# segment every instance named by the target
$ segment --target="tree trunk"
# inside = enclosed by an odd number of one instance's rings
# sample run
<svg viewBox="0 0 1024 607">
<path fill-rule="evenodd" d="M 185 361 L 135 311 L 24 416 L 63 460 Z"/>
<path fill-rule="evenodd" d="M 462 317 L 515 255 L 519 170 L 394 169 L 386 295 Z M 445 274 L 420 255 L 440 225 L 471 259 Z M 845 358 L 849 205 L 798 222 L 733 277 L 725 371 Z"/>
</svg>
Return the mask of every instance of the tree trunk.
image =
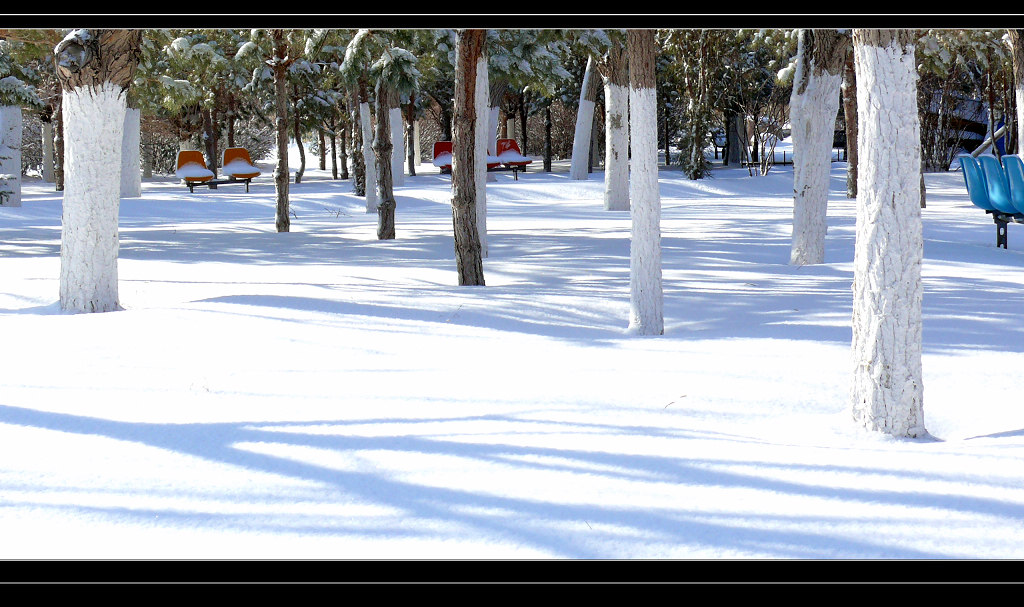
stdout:
<svg viewBox="0 0 1024 607">
<path fill-rule="evenodd" d="M 141 197 L 140 151 L 141 145 L 141 118 L 140 109 L 127 107 L 124 120 L 122 140 L 122 160 L 120 190 L 121 198 Z"/>
<path fill-rule="evenodd" d="M 289 199 L 289 184 L 287 116 L 287 67 L 285 63 L 287 52 L 283 30 L 275 29 L 272 33 L 276 63 L 274 67 L 275 103 L 276 114 L 275 118 L 277 149 L 277 160 L 274 175 L 276 199 L 276 228 L 278 232 L 290 232 Z"/>
<path fill-rule="evenodd" d="M 347 152 L 348 146 L 348 133 L 349 123 L 343 118 L 340 131 L 340 148 L 339 153 L 340 173 L 340 178 L 346 180 L 350 178 L 348 163 L 349 161 Z"/>
<path fill-rule="evenodd" d="M 55 191 L 64 191 L 64 147 L 64 132 L 63 109 L 62 98 L 63 92 L 57 100 L 54 116 L 55 127 L 54 138 L 54 175 Z"/>
<path fill-rule="evenodd" d="M 410 101 L 407 107 L 407 115 L 406 138 L 408 153 L 407 152 L 408 171 L 410 176 L 415 176 L 419 157 L 419 150 L 416 145 L 415 128 L 415 107 L 413 97 L 410 97 Z"/>
<path fill-rule="evenodd" d="M 834 30 L 805 30 L 800 30 L 798 41 L 798 57 L 790 110 L 794 151 L 794 218 L 792 234 L 791 265 L 823 264 L 827 224 L 826 219 L 834 125 L 838 109 L 841 74 L 847 50 L 848 38 Z"/>
<path fill-rule="evenodd" d="M 62 209 L 60 304 L 62 310 L 74 312 L 106 312 L 120 309 L 118 290 L 118 216 L 119 212 L 122 132 L 126 110 L 126 96 L 141 54 L 141 30 L 74 30 L 54 50 L 57 75 L 61 83 L 64 128 L 67 135 L 67 177 Z"/>
<path fill-rule="evenodd" d="M 857 142 L 858 135 L 857 116 L 857 97 L 854 58 L 853 53 L 848 53 L 844 68 L 841 89 L 845 123 L 846 127 L 847 173 L 847 198 L 855 199 L 857 195 L 857 177 L 858 165 Z"/>
<path fill-rule="evenodd" d="M 403 186 L 404 182 L 406 157 L 404 144 L 405 132 L 399 96 L 396 91 L 389 102 L 393 105 L 389 108 L 390 135 L 392 144 L 391 172 L 392 186 Z"/>
<path fill-rule="evenodd" d="M 521 140 L 522 146 L 521 150 L 524 155 L 528 155 L 528 145 L 527 112 L 527 95 L 526 91 L 520 92 L 518 110 L 520 122 Z"/>
<path fill-rule="evenodd" d="M 388 83 L 382 81 L 377 84 L 377 122 L 373 148 L 375 155 L 377 175 L 377 188 L 379 203 L 377 208 L 378 216 L 377 236 L 379 240 L 395 239 L 395 217 L 396 201 L 393 194 L 392 177 L 392 170 L 394 158 L 393 149 L 393 132 L 390 123 L 394 100 L 397 94 Z"/>
<path fill-rule="evenodd" d="M 302 142 L 300 126 L 299 107 L 298 109 L 297 100 L 293 99 L 293 106 L 295 115 L 293 122 L 293 134 L 297 147 L 299 153 L 300 163 L 294 177 L 296 185 L 301 183 L 305 168 L 306 163 L 304 147 Z"/>
<path fill-rule="evenodd" d="M 331 160 L 332 172 L 332 180 L 338 180 L 338 168 L 337 145 L 337 137 L 336 120 L 332 115 L 330 125 Z"/>
<path fill-rule="evenodd" d="M 0 206 L 13 207 L 22 207 L 21 197 L 22 181 L 22 156 L 21 152 L 23 123 L 21 106 L 11 105 L 9 106 L 0 106 Z"/>
<path fill-rule="evenodd" d="M 364 155 L 362 120 L 362 106 L 354 90 L 350 95 L 351 99 L 350 125 L 352 130 L 351 147 L 351 157 L 353 177 L 353 190 L 356 196 L 367 197 L 366 184 L 366 176 L 365 172 L 366 162 Z"/>
<path fill-rule="evenodd" d="M 50 183 L 54 181 L 54 134 L 53 123 L 45 120 L 42 124 L 42 177 L 43 181 Z"/>
<path fill-rule="evenodd" d="M 217 142 L 214 133 L 211 110 L 204 108 L 201 112 L 203 123 L 203 135 L 205 151 L 207 158 L 207 168 L 214 173 L 214 178 L 216 178 L 218 173 L 217 150 Z"/>
<path fill-rule="evenodd" d="M 570 180 L 586 180 L 587 176 L 595 103 L 598 92 L 598 77 L 593 59 L 589 58 L 585 69 L 576 121 L 570 168 Z"/>
<path fill-rule="evenodd" d="M 481 245 L 478 233 L 476 212 L 477 196 L 476 190 L 484 184 L 477 181 L 477 166 L 480 161 L 477 131 L 484 121 L 478 120 L 478 69 L 483 51 L 486 34 L 485 30 L 465 30 L 459 32 L 458 39 L 453 128 L 452 204 L 456 267 L 458 275 L 459 285 L 484 285 Z"/>
<path fill-rule="evenodd" d="M 319 168 L 322 172 L 326 170 L 326 136 L 322 127 L 317 127 L 318 135 L 318 141 L 319 145 L 318 149 L 319 157 Z"/>
<path fill-rule="evenodd" d="M 604 206 L 606 210 L 628 211 L 630 207 L 629 192 L 629 159 L 628 155 L 629 137 L 628 125 L 629 73 L 627 49 L 621 44 L 614 44 L 609 52 L 604 81 L 606 111 L 605 130 L 606 136 Z"/>
<path fill-rule="evenodd" d="M 552 172 L 552 118 L 550 104 L 545 109 L 545 123 L 544 121 L 545 138 L 544 157 L 543 164 L 545 172 Z"/>
<path fill-rule="evenodd" d="M 493 111 L 488 109 L 488 104 L 494 104 L 493 92 L 489 86 L 488 58 L 485 44 L 477 56 L 475 96 L 476 116 L 488 116 L 487 129 L 480 129 L 486 123 L 478 122 L 474 132 L 476 151 L 474 168 L 476 185 L 475 190 L 476 198 L 475 211 L 477 227 L 477 237 L 480 247 L 480 255 L 484 258 L 488 258 L 486 182 L 494 180 L 487 170 L 487 156 L 492 151 L 489 146 L 495 146 L 494 125 L 490 121 Z"/>
<path fill-rule="evenodd" d="M 660 230 L 660 196 L 658 182 L 657 110 L 655 70 L 656 44 L 653 30 L 631 30 L 628 33 L 630 151 L 633 167 L 630 181 L 631 217 L 630 266 L 630 331 L 642 335 L 660 335 L 664 333 Z"/>
<path fill-rule="evenodd" d="M 857 30 L 853 32 L 858 99 L 859 151 L 865 160 L 859 175 L 853 291 L 853 339 L 854 367 L 851 411 L 856 422 L 867 429 L 901 437 L 924 436 L 921 348 L 922 330 L 921 316 L 923 239 L 919 195 L 920 140 L 916 93 L 917 75 L 912 33 L 906 30 Z"/>
<path fill-rule="evenodd" d="M 373 132 L 371 126 L 371 109 L 369 103 L 369 96 L 366 83 L 360 82 L 360 107 L 359 115 L 362 132 L 362 150 L 364 162 L 366 209 L 367 214 L 376 213 L 379 201 L 378 194 L 378 174 L 376 161 L 373 148 Z M 381 102 L 377 100 L 377 106 Z"/>
</svg>

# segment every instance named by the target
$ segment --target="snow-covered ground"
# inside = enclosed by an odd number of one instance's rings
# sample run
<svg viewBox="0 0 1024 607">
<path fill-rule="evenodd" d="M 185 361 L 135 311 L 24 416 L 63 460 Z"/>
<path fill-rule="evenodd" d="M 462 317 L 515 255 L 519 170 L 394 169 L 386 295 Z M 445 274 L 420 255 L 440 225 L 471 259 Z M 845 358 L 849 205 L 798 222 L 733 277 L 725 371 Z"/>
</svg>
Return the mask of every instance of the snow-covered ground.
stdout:
<svg viewBox="0 0 1024 607">
<path fill-rule="evenodd" d="M 629 213 L 603 211 L 601 172 L 570 182 L 567 172 L 500 174 L 487 186 L 490 256 L 485 262 L 486 287 L 456 286 L 448 179 L 427 163 L 397 190 L 397 240 L 376 241 L 375 220 L 346 181 L 333 181 L 310 161 L 302 184 L 291 184 L 292 233 L 276 234 L 270 164 L 246 194 L 243 185 L 189 191 L 169 177 L 144 180 L 142 197 L 121 202 L 120 294 L 124 312 L 66 315 L 57 308 L 61 200 L 51 184 L 26 179 L 21 208 L 0 208 L 0 558 L 732 558 L 833 559 L 1024 558 L 1024 226 L 1010 226 L 1009 250 L 996 249 L 994 224 L 968 201 L 960 173 L 929 174 L 925 229 L 924 359 L 926 440 L 897 440 L 860 431 L 848 415 L 854 202 L 845 198 L 845 163 L 834 163 L 826 264 L 799 268 L 788 265 L 792 214 L 792 166 L 776 167 L 766 178 L 716 166 L 712 180 L 688 181 L 676 170 L 661 171 L 666 335 L 628 336 Z"/>
</svg>

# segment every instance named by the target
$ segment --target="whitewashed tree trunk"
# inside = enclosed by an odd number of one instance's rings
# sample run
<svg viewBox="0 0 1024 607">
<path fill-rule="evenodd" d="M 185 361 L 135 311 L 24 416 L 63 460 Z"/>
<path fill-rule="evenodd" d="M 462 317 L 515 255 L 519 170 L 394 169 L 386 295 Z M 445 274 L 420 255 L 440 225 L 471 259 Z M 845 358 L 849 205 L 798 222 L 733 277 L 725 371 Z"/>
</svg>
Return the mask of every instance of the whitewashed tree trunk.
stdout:
<svg viewBox="0 0 1024 607">
<path fill-rule="evenodd" d="M 124 93 L 119 86 L 106 82 L 100 87 L 81 87 L 64 90 L 62 100 L 65 138 L 65 187 L 63 199 L 60 291 L 61 309 L 74 312 L 105 312 L 119 309 L 118 290 L 118 223 L 122 142 L 126 105 Z"/>
<path fill-rule="evenodd" d="M 389 110 L 389 118 L 391 130 L 391 136 L 393 149 L 392 154 L 392 185 L 396 187 L 404 185 L 406 152 L 404 141 L 405 130 L 401 108 L 395 107 Z"/>
<path fill-rule="evenodd" d="M 52 122 L 42 122 L 42 135 L 41 139 L 42 157 L 42 177 L 43 181 L 50 183 L 54 182 L 54 139 L 53 126 Z"/>
<path fill-rule="evenodd" d="M 421 161 L 421 153 L 420 124 L 419 119 L 413 122 L 413 147 L 415 164 L 418 166 Z"/>
<path fill-rule="evenodd" d="M 642 335 L 660 335 L 664 333 L 660 230 L 660 196 L 658 178 L 657 105 L 655 82 L 655 40 L 653 30 L 629 30 L 629 67 L 630 147 L 632 158 L 629 195 L 632 201 L 630 255 L 630 331 Z"/>
<path fill-rule="evenodd" d="M 23 128 L 22 111 L 19 106 L 0 106 L 0 194 L 0 206 L 17 207 L 22 206 L 21 199 L 21 141 Z"/>
<path fill-rule="evenodd" d="M 496 155 L 496 142 L 499 128 L 500 106 L 491 106 L 487 112 L 488 120 L 488 124 L 485 136 L 486 141 L 485 144 L 487 154 L 492 156 Z M 496 182 L 496 176 L 492 173 L 485 171 L 485 182 Z M 481 233 L 481 242 L 484 249 L 484 257 L 486 257 L 486 244 L 485 235 Z M 485 166 L 486 169 L 486 158 L 484 158 Z"/>
<path fill-rule="evenodd" d="M 607 74 L 604 80 L 605 102 L 605 177 L 604 206 L 605 210 L 620 210 L 625 211 L 630 209 L 629 188 L 629 159 L 628 155 L 629 137 L 629 118 L 628 105 L 629 99 L 628 60 L 625 47 L 618 45 L 610 50 L 607 68 Z"/>
<path fill-rule="evenodd" d="M 370 118 L 370 108 L 368 103 L 364 102 L 360 104 L 360 119 L 363 136 L 362 143 L 365 172 L 366 213 L 376 213 L 379 202 L 377 191 L 377 178 L 374 155 L 372 147 L 373 135 Z"/>
<path fill-rule="evenodd" d="M 487 163 L 487 157 L 490 147 L 495 145 L 492 141 L 491 118 L 493 114 L 495 128 L 497 124 L 497 114 L 489 108 L 489 89 L 488 58 L 485 49 L 479 57 L 476 68 L 475 105 L 477 116 L 487 117 L 487 128 L 477 128 L 474 132 L 476 153 L 475 157 L 476 215 L 477 231 L 480 244 L 481 257 L 486 259 L 488 255 L 487 234 L 487 209 L 486 184 L 488 180 Z"/>
<path fill-rule="evenodd" d="M 120 194 L 122 198 L 141 197 L 141 162 L 140 158 L 141 142 L 141 135 L 140 124 L 141 114 L 139 109 L 128 107 L 125 114 L 122 139 L 122 161 Z"/>
<path fill-rule="evenodd" d="M 794 215 L 792 236 L 791 265 L 823 264 L 827 224 L 827 209 L 834 124 L 838 112 L 843 61 L 845 54 L 845 39 L 836 32 L 827 30 L 800 30 L 798 56 L 790 108 L 794 154 Z"/>
<path fill-rule="evenodd" d="M 906 30 L 854 30 L 853 36 L 857 85 L 859 173 L 853 291 L 853 363 L 852 414 L 857 423 L 868 429 L 902 437 L 924 436 L 922 368 L 921 272 L 923 253 L 923 242 L 920 203 L 920 142 L 917 106 L 917 75 L 912 34 Z"/>
<path fill-rule="evenodd" d="M 591 142 L 591 135 L 594 117 L 598 75 L 592 58 L 589 58 L 585 70 L 575 128 L 570 167 L 570 180 L 586 180 L 588 176 L 588 164 Z"/>
</svg>

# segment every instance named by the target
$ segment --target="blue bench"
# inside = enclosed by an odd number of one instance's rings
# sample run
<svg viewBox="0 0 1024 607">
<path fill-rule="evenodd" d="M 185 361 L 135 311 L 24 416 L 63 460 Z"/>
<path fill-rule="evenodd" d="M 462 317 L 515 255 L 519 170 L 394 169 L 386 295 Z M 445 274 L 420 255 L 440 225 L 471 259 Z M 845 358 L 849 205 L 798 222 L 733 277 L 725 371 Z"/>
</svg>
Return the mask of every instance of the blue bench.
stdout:
<svg viewBox="0 0 1024 607">
<path fill-rule="evenodd" d="M 971 203 L 992 215 L 997 228 L 997 247 L 1007 248 L 1007 227 L 1009 223 L 1024 223 L 1024 162 L 1019 155 L 1004 155 L 1001 161 L 993 155 L 981 155 L 976 159 L 968 155 L 960 155 L 959 158 Z"/>
</svg>

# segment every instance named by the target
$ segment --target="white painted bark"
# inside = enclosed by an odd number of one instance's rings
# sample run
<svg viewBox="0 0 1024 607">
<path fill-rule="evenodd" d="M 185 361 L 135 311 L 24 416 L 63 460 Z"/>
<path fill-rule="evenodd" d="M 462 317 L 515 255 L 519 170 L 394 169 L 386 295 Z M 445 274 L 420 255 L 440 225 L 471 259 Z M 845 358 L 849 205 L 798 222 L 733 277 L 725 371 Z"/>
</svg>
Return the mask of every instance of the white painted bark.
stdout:
<svg viewBox="0 0 1024 607">
<path fill-rule="evenodd" d="M 497 126 L 497 113 L 489 111 L 489 79 L 487 59 L 486 54 L 482 54 L 478 61 L 476 70 L 475 101 L 476 116 L 487 117 L 487 128 L 475 128 L 475 144 L 476 150 L 475 161 L 476 207 L 476 218 L 478 235 L 481 247 L 481 256 L 486 259 L 488 255 L 487 234 L 487 211 L 486 184 L 488 180 L 487 163 L 487 155 L 491 152 L 490 148 L 495 145 L 494 140 L 490 135 L 495 134 L 490 125 Z M 495 120 L 491 122 L 492 115 Z"/>
<path fill-rule="evenodd" d="M 854 30 L 859 131 L 858 141 L 859 171 L 853 291 L 853 363 L 852 414 L 857 423 L 870 430 L 883 432 L 899 437 L 924 436 L 921 351 L 922 325 L 921 321 L 923 236 L 920 209 L 920 143 L 916 93 L 917 76 L 913 46 L 865 44 L 860 30 Z"/>
<path fill-rule="evenodd" d="M 374 152 L 372 148 L 373 136 L 370 118 L 370 108 L 368 103 L 364 102 L 360 104 L 360 121 L 363 135 L 362 141 L 365 175 L 366 213 L 376 213 L 379 202 L 377 191 L 377 177 Z"/>
<path fill-rule="evenodd" d="M 488 123 L 486 139 L 486 145 L 487 155 L 496 156 L 496 141 L 498 132 L 500 107 L 494 106 L 489 108 L 488 117 Z M 485 171 L 485 178 L 483 182 L 496 182 L 497 179 L 494 173 Z M 483 233 L 481 236 L 481 242 L 484 249 L 484 257 L 486 257 L 486 246 Z M 488 81 L 484 81 L 484 88 L 487 87 Z M 478 82 L 478 88 L 481 84 Z"/>
<path fill-rule="evenodd" d="M 588 176 L 588 164 L 591 141 L 591 134 L 594 117 L 595 101 L 587 98 L 587 92 L 591 87 L 591 79 L 598 77 L 596 68 L 592 59 L 588 59 L 582 87 L 575 128 L 570 167 L 570 180 L 586 180 Z"/>
<path fill-rule="evenodd" d="M 628 151 L 629 139 L 628 108 L 629 92 L 628 87 L 605 82 L 606 121 L 605 178 L 604 205 L 605 210 L 630 210 L 629 185 L 629 166 Z"/>
<path fill-rule="evenodd" d="M 630 176 L 629 195 L 632 201 L 631 218 L 630 266 L 630 331 L 643 335 L 659 335 L 664 333 L 660 233 L 660 195 L 658 181 L 657 105 L 655 88 L 634 88 L 630 86 L 629 92 L 632 168 Z"/>
<path fill-rule="evenodd" d="M 141 197 L 141 161 L 140 157 L 141 145 L 141 132 L 140 128 L 141 112 L 136 108 L 126 108 L 122 139 L 122 161 L 120 194 L 122 198 L 129 197 Z"/>
<path fill-rule="evenodd" d="M 831 74 L 825 71 L 811 69 L 806 88 L 800 95 L 796 86 L 792 94 L 790 112 L 792 129 L 794 176 L 794 212 L 791 253 L 791 265 L 821 264 L 825 261 L 825 244 L 827 228 L 827 215 L 832 143 L 840 93 L 841 73 Z M 800 82 L 803 76 L 804 62 L 798 61 L 793 81 Z"/>
<path fill-rule="evenodd" d="M 41 139 L 42 155 L 42 177 L 43 181 L 50 183 L 54 182 L 54 148 L 53 125 L 51 122 L 42 122 L 42 135 Z"/>
<path fill-rule="evenodd" d="M 65 188 L 63 197 L 60 286 L 60 305 L 63 310 L 75 312 L 105 312 L 119 309 L 118 292 L 118 217 L 120 196 L 121 148 L 126 106 L 120 87 L 105 81 L 101 87 L 81 87 L 64 91 L 62 99 L 65 140 Z"/>
<path fill-rule="evenodd" d="M 421 153 L 420 124 L 418 119 L 413 124 L 413 142 L 414 160 L 417 167 L 421 162 Z"/>
<path fill-rule="evenodd" d="M 389 119 L 391 130 L 392 148 L 392 185 L 395 187 L 404 185 L 405 169 L 405 164 L 407 157 L 404 141 L 405 130 L 401 108 L 397 107 L 389 109 Z"/>
<path fill-rule="evenodd" d="M 4 192 L 4 196 L 0 200 L 1 206 L 16 207 L 22 206 L 21 199 L 21 153 L 23 124 L 21 108 L 17 106 L 0 106 L 0 175 L 7 175 L 0 178 L 0 192 Z"/>
</svg>

